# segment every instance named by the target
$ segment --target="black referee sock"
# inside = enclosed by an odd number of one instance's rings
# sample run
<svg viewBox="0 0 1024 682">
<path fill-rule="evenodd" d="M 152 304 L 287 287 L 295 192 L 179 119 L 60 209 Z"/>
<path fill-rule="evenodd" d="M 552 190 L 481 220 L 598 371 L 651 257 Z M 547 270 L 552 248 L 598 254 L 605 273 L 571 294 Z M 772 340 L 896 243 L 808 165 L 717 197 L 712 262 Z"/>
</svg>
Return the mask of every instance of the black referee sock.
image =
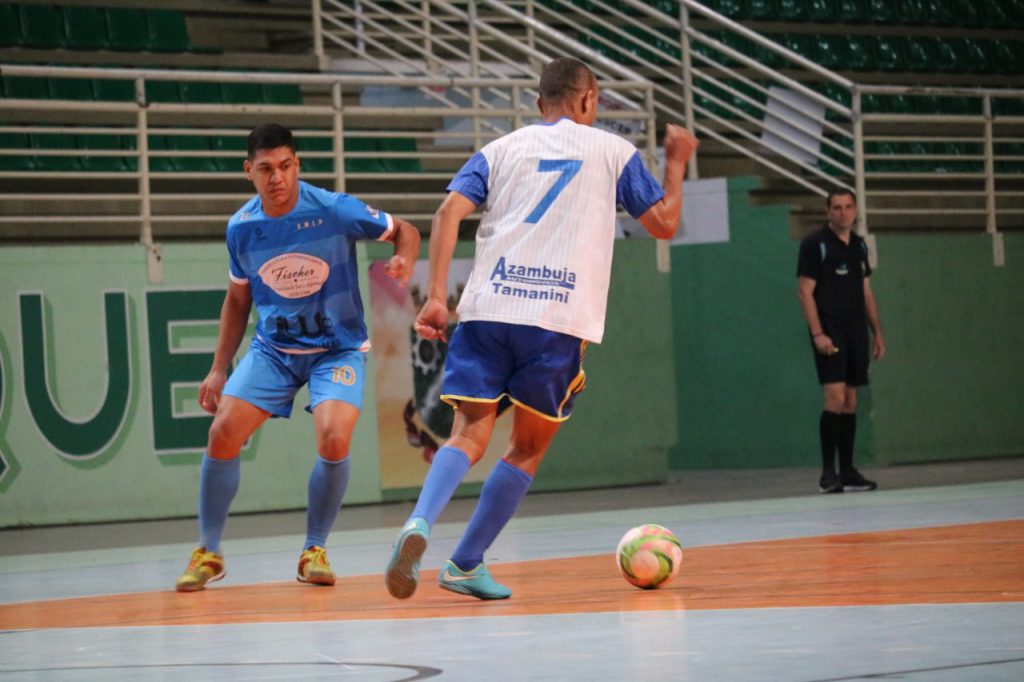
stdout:
<svg viewBox="0 0 1024 682">
<path fill-rule="evenodd" d="M 823 471 L 835 471 L 835 457 L 840 435 L 840 420 L 843 415 L 827 411 L 823 411 L 820 418 L 819 427 Z"/>
<path fill-rule="evenodd" d="M 837 415 L 839 427 L 838 445 L 839 463 L 839 469 L 840 473 L 846 473 L 853 470 L 853 463 L 854 447 L 856 427 L 856 413 L 846 413 Z"/>
</svg>

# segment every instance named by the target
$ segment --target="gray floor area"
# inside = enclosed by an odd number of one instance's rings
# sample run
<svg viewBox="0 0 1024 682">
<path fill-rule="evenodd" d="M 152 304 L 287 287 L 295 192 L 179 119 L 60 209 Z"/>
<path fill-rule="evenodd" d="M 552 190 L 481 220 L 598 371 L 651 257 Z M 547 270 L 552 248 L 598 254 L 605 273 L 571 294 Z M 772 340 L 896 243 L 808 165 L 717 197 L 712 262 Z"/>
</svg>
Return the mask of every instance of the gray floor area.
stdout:
<svg viewBox="0 0 1024 682">
<path fill-rule="evenodd" d="M 168 589 L 182 568 L 194 535 L 194 519 L 139 523 L 0 531 L 0 680 L 267 680 L 288 679 L 417 680 L 620 680 L 624 679 L 817 681 L 882 679 L 971 681 L 1024 679 L 1024 595 L 1012 603 L 751 609 L 573 612 L 550 615 L 406 618 L 262 624 L 14 630 L 4 627 L 2 605 L 49 599 Z M 1024 518 L 1024 457 L 983 461 L 875 468 L 863 472 L 879 480 L 881 490 L 865 494 L 816 495 L 816 471 L 681 472 L 661 486 L 531 495 L 488 555 L 491 564 L 609 553 L 625 528 L 654 521 L 674 529 L 686 547 Z M 233 517 L 225 545 L 232 585 L 286 580 L 293 569 L 303 524 L 300 512 Z M 380 573 L 395 532 L 411 507 L 405 503 L 347 508 L 332 539 L 332 561 L 341 576 Z M 423 565 L 438 567 L 452 549 L 472 508 L 472 500 L 455 500 L 434 532 Z"/>
</svg>

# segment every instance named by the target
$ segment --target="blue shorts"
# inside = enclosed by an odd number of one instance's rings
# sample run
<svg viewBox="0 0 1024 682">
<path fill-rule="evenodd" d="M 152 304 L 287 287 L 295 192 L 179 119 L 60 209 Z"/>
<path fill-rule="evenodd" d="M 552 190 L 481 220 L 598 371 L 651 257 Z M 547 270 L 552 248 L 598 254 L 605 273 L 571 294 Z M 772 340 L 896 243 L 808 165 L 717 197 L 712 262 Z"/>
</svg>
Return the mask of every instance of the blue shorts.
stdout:
<svg viewBox="0 0 1024 682">
<path fill-rule="evenodd" d="M 472 321 L 458 324 L 449 344 L 440 399 L 457 408 L 460 401 L 475 402 L 500 402 L 507 400 L 552 421 L 564 421 L 570 417 L 575 395 L 585 388 L 585 374 L 582 367 L 587 342 L 576 337 L 531 326 L 485 321 Z"/>
<path fill-rule="evenodd" d="M 320 403 L 326 400 L 339 400 L 361 408 L 365 370 L 365 353 L 357 350 L 341 350 L 310 354 L 288 354 L 275 349 L 258 337 L 254 337 L 247 353 L 229 377 L 222 393 L 241 399 L 279 417 L 290 417 L 294 396 L 305 383 L 309 385 L 310 404 L 305 409 L 310 412 Z"/>
</svg>

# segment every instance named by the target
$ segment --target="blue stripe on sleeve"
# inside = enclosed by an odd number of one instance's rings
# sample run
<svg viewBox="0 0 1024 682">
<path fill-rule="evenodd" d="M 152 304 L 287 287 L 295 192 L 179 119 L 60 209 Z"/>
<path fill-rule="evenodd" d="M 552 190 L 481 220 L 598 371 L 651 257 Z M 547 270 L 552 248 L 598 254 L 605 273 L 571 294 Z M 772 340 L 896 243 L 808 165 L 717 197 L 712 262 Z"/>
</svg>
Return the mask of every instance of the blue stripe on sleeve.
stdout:
<svg viewBox="0 0 1024 682">
<path fill-rule="evenodd" d="M 481 152 L 477 152 L 469 159 L 454 177 L 447 187 L 447 191 L 455 191 L 471 200 L 477 206 L 483 204 L 487 197 L 488 193 L 489 167 L 486 159 Z"/>
<path fill-rule="evenodd" d="M 664 197 L 664 191 L 658 182 L 647 170 L 642 161 L 638 152 L 634 152 L 624 169 L 618 180 L 616 188 L 616 200 L 632 217 L 637 218 Z"/>
</svg>

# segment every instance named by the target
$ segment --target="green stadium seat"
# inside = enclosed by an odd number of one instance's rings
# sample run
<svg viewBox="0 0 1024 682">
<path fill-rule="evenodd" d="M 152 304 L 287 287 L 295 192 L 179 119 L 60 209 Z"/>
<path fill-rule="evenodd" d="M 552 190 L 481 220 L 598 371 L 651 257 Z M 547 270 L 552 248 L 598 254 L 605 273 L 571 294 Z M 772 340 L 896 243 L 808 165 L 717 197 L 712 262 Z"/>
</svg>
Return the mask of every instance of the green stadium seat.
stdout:
<svg viewBox="0 0 1024 682">
<path fill-rule="evenodd" d="M 836 8 L 837 20 L 842 23 L 850 23 L 852 24 L 865 23 L 868 18 L 866 0 L 837 0 Z"/>
<path fill-rule="evenodd" d="M 42 77 L 19 77 L 3 76 L 5 97 L 13 99 L 49 99 L 49 85 L 47 79 Z"/>
<path fill-rule="evenodd" d="M 61 133 L 31 133 L 30 138 L 30 147 L 35 150 L 77 150 L 77 137 L 71 134 Z M 81 169 L 79 156 L 34 156 L 33 161 L 36 170 L 45 171 L 76 171 Z"/>
<path fill-rule="evenodd" d="M 52 5 L 20 5 L 19 10 L 23 39 L 22 46 L 30 48 L 45 49 L 62 48 L 66 46 L 62 15 L 60 7 Z"/>
<path fill-rule="evenodd" d="M 809 20 L 816 23 L 834 23 L 838 21 L 838 12 L 836 6 L 836 0 L 810 0 L 806 3 Z"/>
<path fill-rule="evenodd" d="M 790 22 L 805 22 L 811 20 L 811 16 L 809 4 L 806 0 L 779 0 L 779 16 L 783 21 Z"/>
<path fill-rule="evenodd" d="M 991 73 L 993 69 L 989 54 L 987 42 L 983 42 L 969 38 L 964 38 L 959 40 L 962 63 L 965 71 L 982 74 Z"/>
<path fill-rule="evenodd" d="M 979 3 L 974 0 L 946 0 L 947 5 L 954 18 L 954 24 L 960 27 L 980 28 L 984 26 L 987 19 L 983 5 L 988 4 L 995 4 L 995 0 L 991 0 L 985 3 Z"/>
<path fill-rule="evenodd" d="M 63 10 L 64 31 L 68 48 L 78 50 L 103 50 L 111 48 L 107 24 L 107 16 L 103 8 L 88 6 L 66 6 Z"/>
<path fill-rule="evenodd" d="M 262 86 L 264 103 L 282 105 L 299 105 L 303 103 L 303 99 L 301 91 L 298 85 L 294 84 L 280 83 L 264 83 Z"/>
<path fill-rule="evenodd" d="M 903 71 L 906 67 L 905 42 L 899 37 L 882 35 L 874 37 L 872 47 L 877 68 L 883 71 Z"/>
<path fill-rule="evenodd" d="M 108 156 L 90 156 L 84 151 L 81 162 L 83 170 L 95 172 L 123 172 L 128 169 L 124 157 Z M 120 135 L 107 135 L 91 134 L 79 136 L 79 147 L 83 150 L 121 150 L 125 148 Z"/>
<path fill-rule="evenodd" d="M 903 161 L 895 158 L 890 158 L 896 156 L 899 152 L 897 147 L 894 143 L 888 142 L 869 142 L 865 144 L 865 154 L 871 154 L 884 155 L 890 157 L 885 159 L 869 159 L 866 163 L 866 170 L 869 172 L 900 172 L 905 170 L 905 165 Z"/>
<path fill-rule="evenodd" d="M 936 38 L 935 41 L 937 58 L 932 69 L 943 72 L 956 72 L 961 70 L 962 66 L 960 58 L 955 43 L 948 39 L 940 38 Z"/>
<path fill-rule="evenodd" d="M 906 49 L 907 65 L 910 71 L 919 72 L 927 72 L 935 70 L 937 65 L 938 55 L 937 45 L 932 39 L 913 36 L 907 38 L 906 43 Z"/>
<path fill-rule="evenodd" d="M 746 0 L 747 9 L 746 13 L 748 20 L 771 22 L 779 20 L 781 15 L 777 0 Z"/>
<path fill-rule="evenodd" d="M 806 58 L 813 59 L 816 54 L 816 46 L 812 36 L 806 34 L 794 33 L 789 33 L 781 35 L 781 43 L 788 49 Z"/>
<path fill-rule="evenodd" d="M 679 16 L 680 3 L 676 0 L 647 0 L 646 4 L 660 11 L 665 14 L 674 18 L 680 17 Z"/>
<path fill-rule="evenodd" d="M 875 60 L 873 52 L 874 41 L 870 36 L 856 35 L 849 35 L 847 38 L 847 57 L 846 68 L 857 71 L 870 71 L 877 70 L 878 66 Z"/>
<path fill-rule="evenodd" d="M 924 0 L 923 19 L 925 23 L 930 25 L 945 26 L 955 25 L 956 20 L 946 0 Z"/>
<path fill-rule="evenodd" d="M 95 99 L 91 80 L 82 78 L 75 79 L 71 78 L 48 78 L 49 95 L 51 99 L 64 100 L 91 101 Z"/>
<path fill-rule="evenodd" d="M 23 46 L 24 38 L 21 26 L 20 16 L 17 6 L 3 2 L 0 6 L 0 48 L 15 47 Z"/>
<path fill-rule="evenodd" d="M 300 158 L 303 172 L 318 173 L 334 173 L 334 163 L 333 158 L 304 156 L 304 152 L 333 152 L 333 143 L 330 137 L 303 137 L 297 139 L 297 152 Z"/>
<path fill-rule="evenodd" d="M 165 156 L 156 157 L 151 155 L 149 159 L 149 172 L 173 172 L 177 170 L 173 159 Z M 147 142 L 150 152 L 157 151 L 168 151 L 170 147 L 168 136 L 160 135 L 149 135 Z M 129 149 L 135 149 L 134 141 L 129 144 Z"/>
<path fill-rule="evenodd" d="M 257 104 L 263 102 L 264 93 L 261 84 L 254 82 L 239 82 L 235 83 L 224 83 L 220 84 L 222 102 L 228 104 Z"/>
<path fill-rule="evenodd" d="M 896 3 L 896 13 L 899 18 L 899 23 L 906 25 L 920 25 L 926 23 L 924 0 L 898 0 Z"/>
<path fill-rule="evenodd" d="M 344 148 L 346 153 L 345 164 L 345 172 L 350 173 L 370 173 L 391 171 L 386 162 L 379 158 L 375 153 L 379 151 L 379 142 L 376 138 L 353 137 L 345 137 L 344 142 Z M 371 157 L 354 158 L 348 155 L 347 152 L 374 152 Z"/>
<path fill-rule="evenodd" d="M 30 148 L 30 142 L 28 134 L 16 133 L 0 133 L 0 170 L 5 171 L 29 171 L 35 168 L 32 157 L 26 156 L 4 155 L 3 150 L 26 150 Z"/>
<path fill-rule="evenodd" d="M 168 136 L 168 147 L 170 151 L 211 152 L 210 137 L 202 135 L 190 135 L 176 136 Z M 213 172 L 219 169 L 209 154 L 202 156 L 179 156 L 173 158 L 174 168 L 180 172 Z"/>
<path fill-rule="evenodd" d="M 991 28 L 1002 29 L 1006 28 L 1011 22 L 1006 10 L 998 0 L 993 0 L 982 4 L 981 12 L 984 26 Z"/>
<path fill-rule="evenodd" d="M 1004 143 L 996 145 L 994 152 L 997 158 L 995 162 L 995 171 L 1001 173 L 1024 173 L 1024 144 L 1018 143 Z M 1012 159 L 998 159 L 1004 156 L 1017 156 L 1022 158 L 1018 160 Z"/>
<path fill-rule="evenodd" d="M 1009 116 L 1024 117 L 1024 99 L 1006 98 L 995 98 L 992 102 L 992 109 L 995 116 Z"/>
<path fill-rule="evenodd" d="M 748 18 L 748 11 L 746 4 L 743 0 L 716 0 L 713 4 L 707 3 L 712 9 L 725 16 L 734 19 L 744 19 Z"/>
<path fill-rule="evenodd" d="M 145 91 L 147 102 L 152 103 L 174 103 L 181 102 L 181 95 L 178 82 L 168 81 L 147 80 L 145 83 Z"/>
<path fill-rule="evenodd" d="M 990 68 L 994 73 L 1003 74 L 1018 74 L 1024 62 L 1021 56 L 1024 45 L 1018 41 L 996 40 L 988 42 Z"/>
<path fill-rule="evenodd" d="M 92 86 L 95 99 L 99 101 L 135 101 L 135 86 L 133 81 L 121 79 L 94 79 Z"/>
<path fill-rule="evenodd" d="M 1000 0 L 1002 7 L 1006 14 L 1009 21 L 1009 25 L 1017 29 L 1024 29 L 1024 0 Z"/>
<path fill-rule="evenodd" d="M 820 34 L 812 37 L 814 48 L 815 61 L 825 67 L 833 70 L 844 68 L 847 62 L 847 47 L 846 42 L 840 35 Z"/>
<path fill-rule="evenodd" d="M 121 7 L 106 8 L 109 37 L 111 49 L 121 51 L 142 51 L 150 49 L 148 26 L 145 13 L 142 9 Z"/>
<path fill-rule="evenodd" d="M 148 31 L 150 49 L 156 52 L 187 52 L 190 48 L 190 44 L 186 22 L 184 14 L 180 11 L 167 9 L 148 9 L 145 14 Z"/>
<path fill-rule="evenodd" d="M 234 157 L 214 157 L 213 161 L 218 171 L 241 173 L 243 169 L 243 164 L 247 156 L 247 138 L 243 136 L 218 136 L 213 139 L 212 144 L 213 149 L 217 151 L 236 153 Z"/>
<path fill-rule="evenodd" d="M 223 102 L 223 97 L 220 83 L 210 82 L 193 82 L 187 81 L 179 83 L 179 89 L 181 97 L 181 101 L 185 103 L 201 103 L 210 104 Z"/>
<path fill-rule="evenodd" d="M 887 25 L 899 23 L 899 5 L 891 0 L 867 0 L 867 18 L 870 23 L 883 25 Z"/>
<path fill-rule="evenodd" d="M 422 171 L 422 166 L 419 158 L 392 158 L 380 160 L 386 171 L 412 173 Z M 380 138 L 378 147 L 381 151 L 394 152 L 417 152 L 416 140 L 411 138 Z"/>
</svg>

